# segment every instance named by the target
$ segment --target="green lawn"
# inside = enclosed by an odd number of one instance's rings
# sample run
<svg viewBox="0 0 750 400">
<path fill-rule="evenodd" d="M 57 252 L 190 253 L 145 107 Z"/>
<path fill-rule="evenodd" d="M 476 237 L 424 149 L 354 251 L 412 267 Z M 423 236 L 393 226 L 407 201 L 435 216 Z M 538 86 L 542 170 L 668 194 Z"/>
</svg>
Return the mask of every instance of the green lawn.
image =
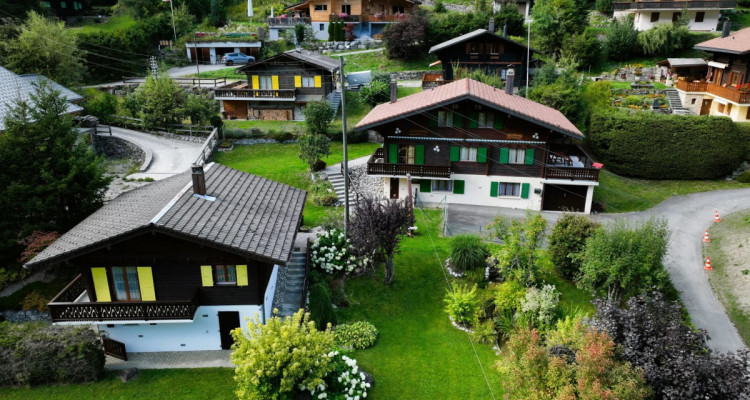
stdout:
<svg viewBox="0 0 750 400">
<path fill-rule="evenodd" d="M 722 216 L 722 222 L 711 227 L 710 232 L 711 242 L 704 246 L 704 254 L 711 257 L 713 270 L 708 273 L 709 280 L 717 297 L 722 303 L 734 325 L 746 343 L 750 343 L 750 312 L 743 311 L 737 298 L 738 288 L 750 288 L 750 262 L 747 257 L 750 251 L 747 247 L 750 243 L 747 239 L 750 235 L 750 212 L 745 211 Z M 735 265 L 727 265 L 731 262 L 735 262 L 743 260 Z M 730 259 L 726 253 L 733 252 Z M 748 274 L 742 274 L 743 269 Z"/>
<path fill-rule="evenodd" d="M 114 32 L 124 30 L 136 24 L 136 20 L 132 17 L 128 15 L 119 15 L 121 16 L 110 17 L 108 21 L 104 23 L 98 24 L 85 25 L 79 28 L 73 28 L 77 31 L 81 33 L 110 32 Z"/>
<path fill-rule="evenodd" d="M 294 132 L 300 129 L 304 129 L 305 125 L 304 122 L 298 121 L 276 121 L 254 120 L 224 120 L 224 128 L 229 129 L 247 129 L 251 128 L 266 129 L 285 130 Z"/>
<path fill-rule="evenodd" d="M 630 89 L 631 87 L 631 82 L 626 82 L 610 81 L 610 82 L 612 89 Z M 652 82 L 654 86 L 654 89 L 661 90 L 665 89 L 666 85 L 662 83 L 658 82 Z"/>
<path fill-rule="evenodd" d="M 247 75 L 243 73 L 237 73 L 236 70 L 237 66 L 236 66 L 210 71 L 205 71 L 200 73 L 200 78 L 216 78 L 239 79 L 247 79 Z M 195 74 L 189 75 L 189 77 L 197 77 L 198 75 L 196 72 Z"/>
<path fill-rule="evenodd" d="M 346 56 L 345 59 L 346 64 L 345 71 L 350 72 L 369 70 L 373 72 L 392 72 L 407 71 L 436 70 L 441 70 L 440 66 L 429 67 L 429 64 L 437 60 L 436 56 L 432 55 L 425 56 L 418 59 L 405 61 L 388 59 L 384 52 L 371 52 Z M 330 54 L 331 57 L 338 59 L 337 54 Z"/>
<path fill-rule="evenodd" d="M 105 397 L 109 400 L 121 400 L 174 399 L 188 400 L 219 399 L 236 399 L 234 392 L 235 384 L 233 378 L 235 370 L 228 368 L 207 368 L 201 369 L 154 370 L 141 370 L 140 375 L 133 381 L 126 383 L 122 383 L 113 372 L 100 381 L 89 384 L 53 386 L 45 386 L 30 388 L 4 388 L 0 391 L 4 400 L 33 400 L 37 399 L 52 400 L 74 400 L 93 399 Z"/>
<path fill-rule="evenodd" d="M 298 158 L 298 144 L 264 144 L 248 146 L 236 146 L 231 152 L 219 152 L 215 157 L 215 161 L 224 165 L 270 179 L 288 184 L 298 188 L 307 189 L 311 183 L 307 171 L 307 165 Z M 304 224 L 311 227 L 319 224 L 326 211 L 332 207 L 315 206 L 308 197 L 304 212 Z M 348 145 L 349 160 L 372 154 L 380 144 L 368 143 L 361 143 Z M 323 160 L 329 165 L 340 163 L 343 159 L 343 147 L 341 142 L 331 142 L 331 149 L 332 154 Z"/>
<path fill-rule="evenodd" d="M 645 210 L 656 205 L 672 196 L 708 191 L 749 187 L 750 184 L 744 184 L 736 181 L 714 180 L 662 180 L 645 180 L 621 177 L 606 170 L 602 170 L 599 177 L 599 186 L 594 189 L 594 202 L 602 204 L 605 212 L 612 212 L 616 213 Z"/>
</svg>

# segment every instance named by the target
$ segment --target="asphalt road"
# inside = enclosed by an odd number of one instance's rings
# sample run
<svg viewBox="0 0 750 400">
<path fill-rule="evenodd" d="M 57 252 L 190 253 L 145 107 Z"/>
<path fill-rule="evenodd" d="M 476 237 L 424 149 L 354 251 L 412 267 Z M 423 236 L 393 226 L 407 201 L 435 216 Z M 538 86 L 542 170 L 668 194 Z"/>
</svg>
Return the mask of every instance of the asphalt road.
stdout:
<svg viewBox="0 0 750 400">
<path fill-rule="evenodd" d="M 750 189 L 736 189 L 698 193 L 673 197 L 643 212 L 591 215 L 592 219 L 605 223 L 623 219 L 633 222 L 642 221 L 652 217 L 663 218 L 667 220 L 671 233 L 665 264 L 675 286 L 681 293 L 681 298 L 689 312 L 694 325 L 707 331 L 709 335 L 708 346 L 715 351 L 734 351 L 747 348 L 710 286 L 706 275 L 712 272 L 703 270 L 702 240 L 705 229 L 709 229 L 713 223 L 715 209 L 722 215 L 750 209 Z M 526 211 L 472 206 L 450 205 L 448 209 L 448 224 L 451 234 L 480 232 L 497 215 L 521 219 Z M 551 225 L 563 214 L 555 212 L 542 212 Z"/>
<path fill-rule="evenodd" d="M 153 156 L 151 163 L 145 172 L 136 173 L 128 176 L 128 178 L 135 179 L 148 177 L 158 180 L 186 171 L 196 159 L 202 146 L 202 143 L 192 142 L 166 138 L 150 134 L 116 127 L 112 127 L 112 132 L 113 136 L 119 137 L 134 143 L 142 148 L 147 148 L 151 149 Z"/>
</svg>

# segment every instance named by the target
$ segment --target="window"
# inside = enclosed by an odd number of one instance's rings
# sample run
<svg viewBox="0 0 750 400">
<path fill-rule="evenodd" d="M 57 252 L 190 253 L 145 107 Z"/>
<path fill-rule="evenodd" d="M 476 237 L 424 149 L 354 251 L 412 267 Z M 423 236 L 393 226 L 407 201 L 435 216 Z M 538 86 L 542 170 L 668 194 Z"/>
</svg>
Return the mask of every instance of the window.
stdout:
<svg viewBox="0 0 750 400">
<path fill-rule="evenodd" d="M 327 11 L 327 4 L 317 4 L 315 5 L 314 6 L 314 11 Z M 322 31 L 322 28 L 321 29 Z"/>
<path fill-rule="evenodd" d="M 728 115 L 732 114 L 731 113 L 732 107 L 733 105 L 730 103 L 729 102 L 726 106 L 726 110 L 725 114 Z"/>
<path fill-rule="evenodd" d="M 415 145 L 398 145 L 398 163 L 407 164 L 414 164 L 415 160 Z"/>
<path fill-rule="evenodd" d="M 259 77 L 258 75 L 259 83 L 259 89 L 264 90 L 270 90 L 273 88 L 272 81 L 272 76 L 266 76 L 260 75 Z"/>
<path fill-rule="evenodd" d="M 315 77 L 313 76 L 303 76 L 301 77 L 302 83 L 302 87 L 315 87 Z"/>
<path fill-rule="evenodd" d="M 499 49 L 500 45 L 497 43 L 488 43 L 486 49 L 489 54 L 499 54 Z"/>
<path fill-rule="evenodd" d="M 319 23 L 319 29 L 320 31 L 324 31 L 325 30 L 325 26 L 322 22 L 320 25 Z"/>
<path fill-rule="evenodd" d="M 695 22 L 697 23 L 699 22 L 703 22 L 705 17 L 705 12 L 701 11 L 700 12 L 696 12 Z"/>
<path fill-rule="evenodd" d="M 520 194 L 520 183 L 510 183 L 500 182 L 498 188 L 498 196 L 505 196 L 518 197 Z"/>
<path fill-rule="evenodd" d="M 660 15 L 660 13 L 658 12 L 652 12 L 650 22 L 658 22 Z"/>
<path fill-rule="evenodd" d="M 506 71 L 505 69 L 501 69 L 500 72 L 500 76 L 502 80 L 505 80 L 506 78 Z"/>
<path fill-rule="evenodd" d="M 746 119 L 750 120 L 750 107 L 748 107 L 746 115 Z"/>
<path fill-rule="evenodd" d="M 691 100 L 691 105 L 695 105 L 696 104 L 696 100 L 698 99 L 694 98 Z"/>
<path fill-rule="evenodd" d="M 494 113 L 488 112 L 479 112 L 478 115 L 478 128 L 493 128 L 494 118 Z"/>
<path fill-rule="evenodd" d="M 404 6 L 393 6 L 392 8 L 393 14 L 403 14 L 405 13 L 405 9 Z"/>
<path fill-rule="evenodd" d="M 681 16 L 681 12 L 674 12 L 673 15 L 672 20 L 673 22 L 677 22 Z"/>
<path fill-rule="evenodd" d="M 64 9 L 67 8 L 66 2 L 62 1 L 64 2 L 60 2 L 60 8 Z"/>
<path fill-rule="evenodd" d="M 509 149 L 509 163 L 512 164 L 524 164 L 525 162 L 525 149 Z"/>
<path fill-rule="evenodd" d="M 471 147 L 461 147 L 460 150 L 460 161 L 465 161 L 476 162 L 477 160 L 477 148 Z"/>
<path fill-rule="evenodd" d="M 435 192 L 452 192 L 453 188 L 452 181 L 448 180 L 432 180 L 432 191 Z"/>
<path fill-rule="evenodd" d="M 347 14 L 347 15 L 351 15 L 351 5 L 347 4 L 341 6 L 341 12 Z"/>
<path fill-rule="evenodd" d="M 141 296 L 138 276 L 137 267 L 111 267 L 112 280 L 114 288 L 115 300 L 122 301 L 141 301 Z"/>
<path fill-rule="evenodd" d="M 237 285 L 236 265 L 214 265 L 213 268 L 214 278 L 214 282 L 218 285 Z"/>
<path fill-rule="evenodd" d="M 718 105 L 718 112 L 720 113 L 724 113 L 725 107 L 725 105 L 720 103 Z"/>
<path fill-rule="evenodd" d="M 451 111 L 439 111 L 438 114 L 438 125 L 439 127 L 443 127 L 452 126 L 453 124 L 453 112 Z"/>
</svg>

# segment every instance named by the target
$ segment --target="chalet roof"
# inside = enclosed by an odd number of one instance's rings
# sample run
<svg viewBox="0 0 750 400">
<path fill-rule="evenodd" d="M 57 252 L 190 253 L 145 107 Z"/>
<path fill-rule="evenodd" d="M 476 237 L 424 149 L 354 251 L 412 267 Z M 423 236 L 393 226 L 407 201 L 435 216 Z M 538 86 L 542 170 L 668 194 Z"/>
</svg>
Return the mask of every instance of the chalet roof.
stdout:
<svg viewBox="0 0 750 400">
<path fill-rule="evenodd" d="M 750 53 L 750 28 L 746 28 L 729 34 L 726 38 L 718 37 L 698 44 L 694 46 L 695 49 L 709 51 L 743 55 L 744 54 Z"/>
<path fill-rule="evenodd" d="M 221 249 L 232 253 L 284 265 L 289 258 L 300 222 L 306 195 L 306 191 L 217 164 L 213 163 L 205 167 L 206 194 L 215 200 L 193 194 L 191 174 L 187 172 L 162 180 L 120 195 L 70 230 L 29 262 L 27 266 L 53 263 L 100 248 L 110 243 L 151 230 Z"/>
<path fill-rule="evenodd" d="M 45 82 L 49 84 L 51 88 L 61 92 L 62 96 L 66 98 L 69 103 L 66 112 L 71 113 L 81 111 L 83 108 L 71 102 L 82 100 L 82 96 L 43 76 L 34 74 L 18 75 L 0 66 L 0 131 L 5 129 L 4 121 L 6 116 L 12 107 L 19 101 L 30 101 L 32 95 L 36 92 L 36 88 L 41 82 Z"/>
<path fill-rule="evenodd" d="M 312 2 L 310 1 L 312 0 L 303 0 L 284 7 L 284 10 L 292 9 L 298 7 L 302 5 L 306 5 Z M 421 1 L 417 0 L 403 0 L 406 2 L 418 5 L 422 4 Z"/>
<path fill-rule="evenodd" d="M 480 82 L 467 78 L 402 98 L 393 103 L 388 102 L 378 105 L 371 111 L 355 126 L 355 130 L 361 130 L 368 129 L 399 118 L 403 118 L 467 99 L 484 103 L 489 106 L 575 138 L 583 138 L 583 133 L 559 111 L 519 96 L 507 94 L 505 91 Z"/>
<path fill-rule="evenodd" d="M 672 67 L 683 67 L 681 68 L 690 67 L 708 66 L 707 62 L 703 59 L 699 58 L 668 58 L 666 60 L 658 62 L 657 65 L 668 65 Z"/>
<path fill-rule="evenodd" d="M 485 35 L 490 35 L 494 37 L 518 46 L 525 48 L 528 48 L 524 44 L 514 41 L 510 39 L 489 31 L 486 29 L 479 29 L 457 37 L 441 43 L 431 47 L 429 53 L 431 54 L 460 43 Z M 532 48 L 530 48 L 531 51 L 539 53 L 539 51 Z"/>
<path fill-rule="evenodd" d="M 256 66 L 284 57 L 290 57 L 305 63 L 311 64 L 329 71 L 333 72 L 339 69 L 339 62 L 329 57 L 321 55 L 317 53 L 302 49 L 294 49 L 255 63 L 246 65 L 237 69 L 236 71 L 245 72 L 250 70 Z"/>
</svg>

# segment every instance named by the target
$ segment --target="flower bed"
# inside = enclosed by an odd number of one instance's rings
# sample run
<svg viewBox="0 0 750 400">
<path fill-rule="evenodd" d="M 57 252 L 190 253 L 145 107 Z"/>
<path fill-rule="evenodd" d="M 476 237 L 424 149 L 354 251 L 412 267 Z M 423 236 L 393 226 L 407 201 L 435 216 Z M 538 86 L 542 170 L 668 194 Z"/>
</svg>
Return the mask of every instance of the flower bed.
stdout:
<svg viewBox="0 0 750 400">
<path fill-rule="evenodd" d="M 328 231 L 324 231 L 311 246 L 312 254 L 311 259 L 313 266 L 333 275 L 342 273 L 347 274 L 359 267 L 367 265 L 369 261 L 368 257 L 357 258 L 351 245 L 350 240 L 346 239 L 342 231 L 338 229 L 333 229 Z"/>
</svg>

